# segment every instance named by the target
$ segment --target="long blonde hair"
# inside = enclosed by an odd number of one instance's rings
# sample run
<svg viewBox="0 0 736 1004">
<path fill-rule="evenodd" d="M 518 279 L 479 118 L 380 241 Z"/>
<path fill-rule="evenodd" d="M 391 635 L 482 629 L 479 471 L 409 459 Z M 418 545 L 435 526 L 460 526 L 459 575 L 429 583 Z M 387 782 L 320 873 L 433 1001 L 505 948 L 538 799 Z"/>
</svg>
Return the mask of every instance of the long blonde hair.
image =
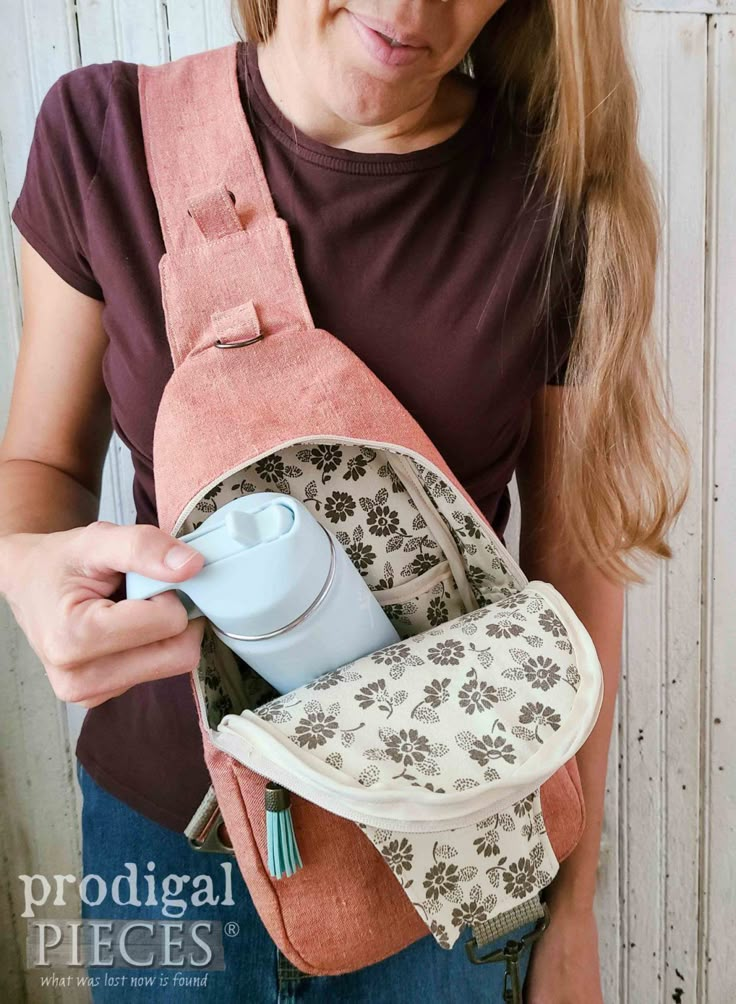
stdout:
<svg viewBox="0 0 736 1004">
<path fill-rule="evenodd" d="M 643 581 L 631 559 L 673 556 L 665 537 L 687 498 L 689 454 L 684 438 L 675 426 L 665 385 L 665 369 L 652 323 L 660 225 L 654 187 L 637 145 L 637 95 L 625 48 L 622 4 L 616 0 L 507 0 L 482 30 L 463 62 L 463 69 L 479 79 L 492 81 L 501 89 L 521 128 L 538 136 L 532 171 L 554 204 L 546 258 L 546 290 L 549 295 L 552 260 L 574 246 L 574 230 L 582 224 L 585 235 L 584 283 L 568 362 L 559 443 L 561 506 L 570 535 L 583 556 L 618 581 Z M 275 28 L 277 0 L 232 0 L 233 23 L 247 38 L 264 42 Z"/>
</svg>

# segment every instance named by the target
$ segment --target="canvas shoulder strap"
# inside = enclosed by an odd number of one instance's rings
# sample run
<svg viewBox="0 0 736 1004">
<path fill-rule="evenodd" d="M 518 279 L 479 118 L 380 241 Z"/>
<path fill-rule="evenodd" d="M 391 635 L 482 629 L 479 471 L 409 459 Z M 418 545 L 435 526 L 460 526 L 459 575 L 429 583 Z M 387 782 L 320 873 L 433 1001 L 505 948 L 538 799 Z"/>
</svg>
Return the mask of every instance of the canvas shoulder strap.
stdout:
<svg viewBox="0 0 736 1004">
<path fill-rule="evenodd" d="M 139 90 L 141 121 L 148 174 L 157 205 L 165 247 L 159 266 L 166 330 L 175 369 L 187 358 L 213 344 L 244 345 L 278 331 L 301 331 L 314 325 L 297 268 L 287 222 L 278 216 L 240 96 L 237 61 L 239 41 L 156 66 L 139 65 Z"/>
<path fill-rule="evenodd" d="M 173 252 L 204 239 L 213 239 L 246 225 L 250 227 L 275 219 L 277 214 L 240 98 L 236 63 L 238 42 L 184 57 L 156 66 L 139 64 L 139 92 L 144 143 L 149 176 L 159 212 L 166 251 Z M 242 205 L 234 204 L 227 190 L 244 200 Z M 201 233 L 191 226 L 191 218 L 196 222 Z"/>
</svg>

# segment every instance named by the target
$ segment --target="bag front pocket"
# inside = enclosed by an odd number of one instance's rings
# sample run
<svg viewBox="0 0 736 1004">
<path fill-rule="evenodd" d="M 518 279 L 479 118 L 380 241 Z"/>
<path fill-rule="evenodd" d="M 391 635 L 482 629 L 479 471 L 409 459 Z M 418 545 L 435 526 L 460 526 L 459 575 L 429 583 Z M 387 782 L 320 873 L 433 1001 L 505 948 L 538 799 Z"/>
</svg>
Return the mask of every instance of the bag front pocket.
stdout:
<svg viewBox="0 0 736 1004">
<path fill-rule="evenodd" d="M 479 821 L 491 809 L 506 808 L 544 782 L 578 750 L 595 722 L 602 698 L 602 673 L 592 641 L 565 599 L 547 583 L 533 582 L 511 598 L 479 609 L 366 656 L 248 711 L 224 716 L 213 740 L 247 765 L 332 811 L 358 821 L 417 832 Z"/>
<path fill-rule="evenodd" d="M 536 893 L 552 879 L 558 865 L 544 827 L 538 787 L 578 750 L 595 724 L 602 698 L 602 673 L 592 641 L 565 599 L 547 583 L 533 582 L 514 596 L 471 612 L 353 662 L 241 715 L 226 715 L 212 738 L 216 745 L 248 767 L 322 807 L 359 824 L 383 856 L 421 914 L 438 925 L 437 941 L 451 937 L 457 903 L 472 901 L 497 914 Z"/>
</svg>

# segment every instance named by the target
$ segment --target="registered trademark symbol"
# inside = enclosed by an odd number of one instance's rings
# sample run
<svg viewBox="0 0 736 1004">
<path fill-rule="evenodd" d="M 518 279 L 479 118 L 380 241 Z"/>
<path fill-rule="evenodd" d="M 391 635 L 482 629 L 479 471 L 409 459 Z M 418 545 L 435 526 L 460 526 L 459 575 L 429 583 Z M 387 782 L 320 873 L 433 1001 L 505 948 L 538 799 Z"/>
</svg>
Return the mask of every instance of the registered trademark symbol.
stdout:
<svg viewBox="0 0 736 1004">
<path fill-rule="evenodd" d="M 225 924 L 224 929 L 224 933 L 229 937 L 236 937 L 239 933 L 240 930 L 239 925 L 237 922 L 232 921 Z"/>
</svg>

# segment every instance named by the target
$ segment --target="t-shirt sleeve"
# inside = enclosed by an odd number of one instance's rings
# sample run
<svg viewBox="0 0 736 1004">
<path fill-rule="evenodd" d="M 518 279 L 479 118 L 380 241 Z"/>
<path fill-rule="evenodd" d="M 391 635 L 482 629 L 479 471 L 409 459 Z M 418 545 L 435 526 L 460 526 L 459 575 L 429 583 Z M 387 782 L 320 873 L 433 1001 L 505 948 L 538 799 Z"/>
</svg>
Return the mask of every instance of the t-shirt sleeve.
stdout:
<svg viewBox="0 0 736 1004">
<path fill-rule="evenodd" d="M 20 232 L 62 279 L 81 292 L 99 300 L 104 300 L 103 291 L 94 274 L 88 242 L 87 195 L 96 172 L 113 72 L 112 63 L 98 63 L 76 68 L 61 75 L 51 86 L 44 97 L 37 115 L 23 183 L 10 216 Z"/>
<path fill-rule="evenodd" d="M 546 384 L 552 386 L 560 386 L 566 383 L 569 353 L 577 322 L 582 299 L 585 275 L 586 251 L 584 226 L 579 229 L 574 242 L 572 253 L 560 268 L 560 277 L 557 294 L 553 298 L 547 354 L 547 374 Z"/>
</svg>

